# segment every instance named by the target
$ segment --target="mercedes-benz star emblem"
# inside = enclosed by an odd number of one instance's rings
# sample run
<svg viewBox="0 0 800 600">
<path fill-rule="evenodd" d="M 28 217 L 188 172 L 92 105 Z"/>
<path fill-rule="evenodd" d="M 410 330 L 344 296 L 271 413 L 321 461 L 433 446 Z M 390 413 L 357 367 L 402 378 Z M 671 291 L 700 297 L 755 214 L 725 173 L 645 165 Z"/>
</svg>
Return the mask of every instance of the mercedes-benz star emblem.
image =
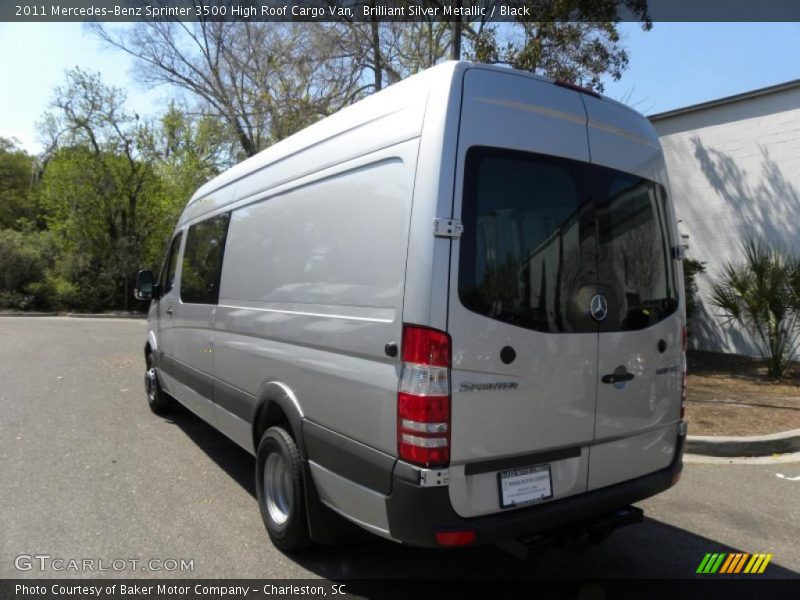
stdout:
<svg viewBox="0 0 800 600">
<path fill-rule="evenodd" d="M 591 300 L 590 309 L 591 316 L 598 322 L 603 321 L 607 317 L 608 309 L 607 302 L 604 296 L 600 294 L 595 294 Z"/>
</svg>

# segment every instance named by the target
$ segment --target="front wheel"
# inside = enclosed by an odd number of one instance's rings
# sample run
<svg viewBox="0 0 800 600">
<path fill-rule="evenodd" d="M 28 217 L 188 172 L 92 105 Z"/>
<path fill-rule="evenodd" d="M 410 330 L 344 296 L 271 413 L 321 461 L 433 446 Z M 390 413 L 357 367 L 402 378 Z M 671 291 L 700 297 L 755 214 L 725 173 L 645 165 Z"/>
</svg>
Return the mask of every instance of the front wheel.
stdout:
<svg viewBox="0 0 800 600">
<path fill-rule="evenodd" d="M 145 390 L 148 404 L 152 412 L 156 414 L 161 415 L 167 412 L 175 406 L 170 397 L 164 392 L 160 385 L 157 372 L 152 355 L 148 354 L 146 358 Z"/>
<path fill-rule="evenodd" d="M 287 552 L 300 550 L 310 545 L 303 486 L 303 461 L 296 443 L 284 428 L 275 426 L 268 429 L 264 434 L 258 447 L 256 464 L 257 496 L 262 517 L 271 540 L 276 547 Z"/>
</svg>

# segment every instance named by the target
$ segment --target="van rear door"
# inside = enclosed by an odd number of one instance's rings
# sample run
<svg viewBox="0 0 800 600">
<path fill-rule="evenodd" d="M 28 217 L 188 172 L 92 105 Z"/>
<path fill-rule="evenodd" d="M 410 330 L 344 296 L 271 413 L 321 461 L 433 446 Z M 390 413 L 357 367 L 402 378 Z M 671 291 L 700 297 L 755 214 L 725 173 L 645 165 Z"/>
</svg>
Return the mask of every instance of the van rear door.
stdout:
<svg viewBox="0 0 800 600">
<path fill-rule="evenodd" d="M 593 440 L 597 378 L 597 326 L 580 305 L 589 301 L 596 286 L 596 233 L 590 204 L 585 204 L 577 165 L 589 163 L 585 110 L 578 93 L 527 76 L 473 68 L 464 74 L 454 209 L 465 225 L 465 234 L 452 247 L 448 330 L 453 337 L 450 496 L 455 512 L 465 517 L 501 511 L 498 472 L 531 465 L 547 464 L 545 496 L 555 499 L 586 491 L 588 472 L 588 446 Z"/>
<path fill-rule="evenodd" d="M 620 106 L 533 78 L 474 68 L 464 74 L 454 211 L 465 231 L 452 246 L 448 330 L 452 339 L 452 385 L 450 499 L 457 513 L 469 517 L 555 500 L 652 472 L 668 465 L 674 453 L 680 408 L 681 326 L 674 266 L 670 246 L 674 219 L 667 203 L 659 144 L 645 119 Z M 587 114 L 588 100 L 611 105 L 612 121 L 603 105 Z M 597 130 L 592 138 L 586 133 L 589 123 Z M 521 485 L 530 491 L 514 496 Z"/>
<path fill-rule="evenodd" d="M 639 115 L 615 103 L 584 95 L 589 123 L 588 130 L 593 163 L 608 173 L 607 192 L 597 206 L 599 257 L 599 292 L 607 301 L 607 314 L 599 323 L 599 353 L 595 442 L 590 451 L 589 489 L 595 489 L 653 472 L 668 465 L 674 455 L 680 411 L 684 360 L 682 344 L 683 313 L 679 309 L 679 268 L 672 252 L 675 219 L 667 196 L 665 170 L 659 142 L 650 124 Z"/>
</svg>

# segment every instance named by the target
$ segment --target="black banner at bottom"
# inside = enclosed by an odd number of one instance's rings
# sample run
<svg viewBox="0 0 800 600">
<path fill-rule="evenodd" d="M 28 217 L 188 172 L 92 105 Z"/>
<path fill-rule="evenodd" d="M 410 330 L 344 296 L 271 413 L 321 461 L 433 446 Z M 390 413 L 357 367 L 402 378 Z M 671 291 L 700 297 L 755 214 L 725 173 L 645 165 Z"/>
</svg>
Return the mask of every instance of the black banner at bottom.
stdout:
<svg viewBox="0 0 800 600">
<path fill-rule="evenodd" d="M 510 597 L 516 598 L 598 600 L 624 598 L 677 600 L 686 598 L 721 599 L 770 599 L 797 598 L 800 594 L 800 580 L 719 579 L 666 580 L 481 580 L 310 580 L 162 579 L 152 580 L 76 579 L 54 579 L 0 580 L 0 597 L 4 600 L 14 599 L 81 600 L 95 598 L 105 600 L 202 600 L 222 598 L 260 600 L 287 598 L 439 598 L 461 597 L 494 599 Z"/>
</svg>

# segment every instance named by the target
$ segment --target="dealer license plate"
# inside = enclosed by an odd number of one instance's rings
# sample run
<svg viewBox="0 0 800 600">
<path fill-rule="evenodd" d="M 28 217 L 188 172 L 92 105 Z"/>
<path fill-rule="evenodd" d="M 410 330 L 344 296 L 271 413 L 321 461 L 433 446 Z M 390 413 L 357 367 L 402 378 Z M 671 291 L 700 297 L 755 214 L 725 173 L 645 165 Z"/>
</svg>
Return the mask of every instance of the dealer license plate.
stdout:
<svg viewBox="0 0 800 600">
<path fill-rule="evenodd" d="M 552 498 L 552 487 L 550 465 L 540 465 L 504 471 L 498 473 L 498 480 L 501 508 L 507 508 L 525 506 Z"/>
</svg>

